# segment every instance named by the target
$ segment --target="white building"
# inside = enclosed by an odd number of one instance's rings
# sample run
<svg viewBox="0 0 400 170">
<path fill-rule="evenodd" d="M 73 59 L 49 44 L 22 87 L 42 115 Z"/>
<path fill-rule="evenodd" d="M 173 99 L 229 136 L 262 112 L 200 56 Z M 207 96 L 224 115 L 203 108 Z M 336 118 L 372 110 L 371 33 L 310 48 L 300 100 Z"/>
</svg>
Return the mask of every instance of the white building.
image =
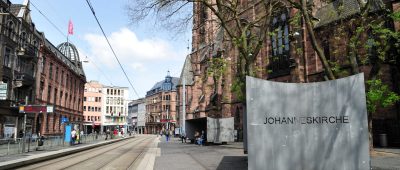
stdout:
<svg viewBox="0 0 400 170">
<path fill-rule="evenodd" d="M 103 91 L 102 89 L 103 95 L 102 106 L 102 132 L 106 132 L 108 128 L 111 132 L 115 129 L 119 130 L 123 130 L 126 135 L 127 129 L 128 104 L 129 100 L 128 102 L 129 91 L 127 87 L 107 86 L 103 86 Z"/>
<path fill-rule="evenodd" d="M 129 103 L 128 114 L 128 124 L 129 130 L 135 131 L 136 133 L 140 134 L 144 134 L 145 123 L 145 119 L 146 107 L 145 109 L 146 104 L 144 98 L 140 98 L 142 99 L 135 100 Z"/>
</svg>

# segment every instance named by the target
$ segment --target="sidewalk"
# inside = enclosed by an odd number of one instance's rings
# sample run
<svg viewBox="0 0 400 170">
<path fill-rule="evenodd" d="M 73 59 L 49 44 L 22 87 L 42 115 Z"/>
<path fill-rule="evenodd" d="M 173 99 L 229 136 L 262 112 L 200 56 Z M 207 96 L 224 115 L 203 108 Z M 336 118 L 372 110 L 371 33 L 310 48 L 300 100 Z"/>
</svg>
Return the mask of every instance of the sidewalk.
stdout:
<svg viewBox="0 0 400 170">
<path fill-rule="evenodd" d="M 172 140 L 168 142 L 165 141 L 165 137 L 162 137 L 158 147 L 160 148 L 161 152 L 160 156 L 156 157 L 154 168 L 155 170 L 184 169 L 215 169 L 222 170 L 227 169 L 231 170 L 240 169 L 247 169 L 248 167 L 247 155 L 243 153 L 243 143 L 241 142 L 229 143 L 226 145 L 199 146 L 194 144 L 181 143 L 180 139 L 176 138 L 172 138 Z M 371 155 L 371 166 L 372 170 L 400 170 L 400 149 L 382 148 L 376 148 L 376 153 Z"/>
<path fill-rule="evenodd" d="M 371 168 L 374 170 L 400 170 L 400 149 L 390 148 L 374 148 L 375 152 L 371 155 Z"/>
<path fill-rule="evenodd" d="M 165 136 L 163 136 L 158 146 L 161 150 L 160 156 L 156 157 L 154 168 L 156 170 L 170 170 L 180 169 L 184 170 L 189 169 L 221 169 L 238 170 L 247 169 L 247 155 L 243 154 L 243 150 L 242 143 L 234 143 L 226 145 L 222 145 L 200 146 L 193 144 L 185 143 L 181 143 L 180 138 L 173 138 L 167 143 L 165 139 Z"/>
</svg>

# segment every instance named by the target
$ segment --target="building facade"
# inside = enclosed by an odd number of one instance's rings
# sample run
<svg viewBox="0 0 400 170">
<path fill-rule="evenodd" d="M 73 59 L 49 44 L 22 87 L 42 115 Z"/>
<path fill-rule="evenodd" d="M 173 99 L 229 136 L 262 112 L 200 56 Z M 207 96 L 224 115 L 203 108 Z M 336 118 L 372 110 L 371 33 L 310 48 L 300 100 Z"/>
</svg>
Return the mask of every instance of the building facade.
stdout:
<svg viewBox="0 0 400 170">
<path fill-rule="evenodd" d="M 128 103 L 129 89 L 126 87 L 107 86 L 103 86 L 102 92 L 104 97 L 103 96 L 102 105 L 102 113 L 101 124 L 102 132 L 106 132 L 108 130 L 112 131 L 116 129 L 125 133 L 127 132 L 127 125 L 128 107 Z"/>
<path fill-rule="evenodd" d="M 35 114 L 34 127 L 36 133 L 49 136 L 62 135 L 64 131 L 64 125 L 67 123 L 71 124 L 76 129 L 83 129 L 82 120 L 83 122 L 83 109 L 84 87 L 86 80 L 85 74 L 82 67 L 82 62 L 80 61 L 79 54 L 76 48 L 73 44 L 66 42 L 61 44 L 56 47 L 46 39 L 40 49 L 38 63 L 39 66 L 37 72 L 38 77 L 36 80 L 36 96 L 35 105 L 44 106 L 53 106 L 54 110 L 53 112 L 41 113 L 40 112 Z M 64 123 L 62 122 L 62 118 L 66 118 L 68 121 Z"/>
<path fill-rule="evenodd" d="M 83 119 L 84 131 L 86 134 L 95 133 L 100 133 L 101 128 L 100 127 L 102 126 L 101 121 L 102 116 L 103 118 L 102 111 L 102 100 L 104 99 L 102 89 L 103 91 L 103 85 L 101 84 L 97 81 L 90 81 L 85 84 L 83 104 Z"/>
<path fill-rule="evenodd" d="M 172 77 L 168 73 L 164 80 L 157 83 L 148 91 L 147 91 L 145 99 L 146 101 L 146 123 L 145 134 L 158 134 L 163 131 L 170 130 L 174 131 L 176 126 L 178 113 L 177 108 L 178 110 L 177 103 L 177 92 L 176 87 L 180 78 Z"/>
<path fill-rule="evenodd" d="M 43 34 L 37 31 L 35 25 L 32 21 L 30 15 L 29 4 L 27 0 L 22 4 L 12 4 L 9 0 L 0 1 L 0 58 L 0 75 L 1 79 L 0 86 L 0 138 L 17 138 L 18 132 L 22 129 L 23 119 L 23 114 L 19 114 L 18 107 L 27 104 L 32 104 L 35 100 L 35 78 L 37 78 L 36 71 L 40 45 L 43 43 Z M 26 126 L 28 134 L 32 133 L 34 114 L 29 114 Z"/>
<path fill-rule="evenodd" d="M 146 115 L 145 99 L 143 98 L 135 100 L 129 103 L 128 110 L 128 116 L 127 120 L 128 124 L 128 130 L 130 131 L 134 131 L 138 134 L 144 134 L 145 122 L 145 113 Z"/>
<path fill-rule="evenodd" d="M 230 42 L 227 34 L 217 22 L 218 18 L 204 5 L 199 2 L 194 4 L 194 22 L 192 32 L 192 52 L 186 60 L 180 78 L 186 78 L 185 117 L 187 121 L 191 121 L 203 128 L 206 122 L 202 121 L 205 117 L 220 118 L 234 117 L 234 127 L 237 132 L 239 140 L 243 138 L 243 114 L 245 109 L 237 93 L 232 92 L 238 84 L 246 82 L 237 82 L 238 64 L 240 64 L 238 49 Z M 276 9 L 271 15 L 268 26 L 271 32 L 267 36 L 264 44 L 254 61 L 254 76 L 262 79 L 281 82 L 300 83 L 323 81 L 327 80 L 327 75 L 320 59 L 314 49 L 303 18 L 298 16 L 299 10 L 295 8 L 287 1 L 280 1 L 275 5 Z M 359 47 L 359 54 L 356 58 L 359 65 L 357 71 L 349 64 L 353 62 L 349 59 L 351 48 L 349 44 L 352 37 L 357 33 L 356 26 L 360 20 L 361 6 L 357 0 L 338 0 L 330 1 L 314 0 L 312 6 L 313 30 L 316 35 L 317 41 L 332 67 L 341 66 L 334 71 L 336 78 L 348 76 L 353 72 L 364 72 L 367 80 L 376 69 L 371 61 L 365 62 L 365 56 L 374 56 L 373 51 L 364 46 Z M 393 146 L 398 146 L 400 142 L 400 133 L 398 129 L 400 117 L 399 104 L 395 107 L 380 111 L 372 116 L 374 126 L 374 134 L 383 133 L 388 134 L 390 142 Z M 383 61 L 380 65 L 380 74 L 383 81 L 390 86 L 392 90 L 399 94 L 400 74 L 399 58 L 396 50 L 392 49 L 386 57 L 392 59 Z M 381 20 L 373 14 L 382 14 L 384 10 L 393 11 L 398 11 L 400 6 L 398 1 L 373 0 L 368 3 L 371 7 L 366 20 L 371 22 Z M 240 10 L 243 21 L 254 19 L 261 1 L 241 1 L 236 9 Z M 215 58 L 222 58 L 226 63 L 226 69 L 222 76 L 216 80 L 209 76 L 210 61 Z M 385 22 L 384 27 L 390 30 L 398 30 L 400 24 L 389 19 Z M 178 87 L 180 109 L 183 113 L 183 85 L 181 81 Z M 365 31 L 360 36 L 360 41 L 368 43 L 368 38 L 373 37 L 373 32 Z M 297 16 L 298 22 L 293 21 Z M 342 14 L 341 9 L 346 12 Z"/>
</svg>

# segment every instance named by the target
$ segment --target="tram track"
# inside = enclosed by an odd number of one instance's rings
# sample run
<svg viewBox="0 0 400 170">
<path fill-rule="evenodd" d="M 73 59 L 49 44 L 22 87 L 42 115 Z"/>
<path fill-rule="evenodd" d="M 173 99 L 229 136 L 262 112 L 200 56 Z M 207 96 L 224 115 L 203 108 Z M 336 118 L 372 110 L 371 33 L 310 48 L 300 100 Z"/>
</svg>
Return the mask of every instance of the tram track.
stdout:
<svg viewBox="0 0 400 170">
<path fill-rule="evenodd" d="M 133 151 L 138 151 L 138 155 L 134 152 L 133 153 L 135 153 L 134 158 L 134 159 L 127 164 L 125 162 L 121 162 L 121 160 L 114 161 L 117 159 L 110 159 L 110 161 L 106 162 L 108 163 L 102 166 L 102 167 L 97 169 L 97 170 L 102 169 L 108 169 L 112 167 L 117 167 L 117 169 L 133 169 L 133 166 L 141 156 L 146 151 L 148 147 L 147 146 L 155 140 L 153 138 L 149 138 L 144 140 L 139 143 L 137 147 L 123 152 L 123 153 L 118 156 L 122 158 L 128 158 L 126 157 L 132 156 L 132 150 Z"/>
<path fill-rule="evenodd" d="M 108 145 L 104 145 L 107 147 L 101 148 L 95 148 L 83 151 L 73 154 L 44 162 L 30 165 L 29 165 L 20 169 L 86 169 L 81 167 L 89 166 L 87 162 L 95 162 L 96 158 L 106 155 L 113 157 L 110 159 L 107 158 L 105 163 L 104 160 L 97 160 L 99 162 L 92 165 L 90 169 L 100 169 L 119 157 L 118 155 L 112 155 L 108 154 L 118 151 L 123 153 L 121 154 L 125 154 L 133 150 L 138 150 L 135 146 L 142 143 L 147 140 L 146 144 L 147 144 L 155 138 L 149 137 L 145 137 L 139 138 L 130 139 Z M 136 158 L 130 163 L 129 167 L 133 165 L 144 151 L 146 149 L 139 149 L 138 154 Z M 128 148 L 124 148 L 124 146 L 128 146 Z M 129 148 L 130 145 L 133 148 Z"/>
</svg>

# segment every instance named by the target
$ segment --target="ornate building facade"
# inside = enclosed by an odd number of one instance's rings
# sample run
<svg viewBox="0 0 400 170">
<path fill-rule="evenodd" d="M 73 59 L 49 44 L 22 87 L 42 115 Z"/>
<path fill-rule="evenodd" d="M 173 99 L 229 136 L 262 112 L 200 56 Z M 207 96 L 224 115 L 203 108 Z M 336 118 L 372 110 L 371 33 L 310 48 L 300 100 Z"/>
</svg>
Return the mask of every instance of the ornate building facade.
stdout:
<svg viewBox="0 0 400 170">
<path fill-rule="evenodd" d="M 0 75 L 1 79 L 0 86 L 0 138 L 16 138 L 18 130 L 22 129 L 23 119 L 23 114 L 18 114 L 18 106 L 34 103 L 36 93 L 35 88 L 35 80 L 37 77 L 36 71 L 40 45 L 43 39 L 43 34 L 37 31 L 35 25 L 32 21 L 30 15 L 29 4 L 27 0 L 22 4 L 12 4 L 9 0 L 0 1 L 0 46 Z M 33 119 L 34 115 L 29 115 L 27 122 L 27 132 L 31 134 L 33 125 Z"/>
<path fill-rule="evenodd" d="M 75 128 L 83 129 L 82 123 L 83 119 L 83 109 L 84 87 L 86 80 L 85 74 L 83 70 L 78 51 L 74 45 L 67 42 L 63 43 L 56 47 L 45 38 L 44 41 L 40 48 L 38 63 L 39 66 L 37 72 L 36 87 L 36 99 L 34 103 L 37 105 L 44 106 L 50 105 L 54 107 L 54 112 L 40 113 L 36 113 L 34 121 L 34 133 L 39 133 L 45 135 L 62 135 L 64 131 L 64 127 L 61 121 L 63 117 L 68 119 L 68 123 L 74 124 Z"/>
<path fill-rule="evenodd" d="M 172 77 L 168 73 L 164 80 L 157 83 L 148 91 L 147 91 L 145 99 L 146 103 L 146 120 L 145 127 L 146 125 L 145 132 L 147 134 L 159 134 L 161 131 L 170 130 L 174 131 L 177 120 L 177 108 L 178 110 L 177 103 L 177 94 L 176 87 L 180 78 Z"/>
</svg>

